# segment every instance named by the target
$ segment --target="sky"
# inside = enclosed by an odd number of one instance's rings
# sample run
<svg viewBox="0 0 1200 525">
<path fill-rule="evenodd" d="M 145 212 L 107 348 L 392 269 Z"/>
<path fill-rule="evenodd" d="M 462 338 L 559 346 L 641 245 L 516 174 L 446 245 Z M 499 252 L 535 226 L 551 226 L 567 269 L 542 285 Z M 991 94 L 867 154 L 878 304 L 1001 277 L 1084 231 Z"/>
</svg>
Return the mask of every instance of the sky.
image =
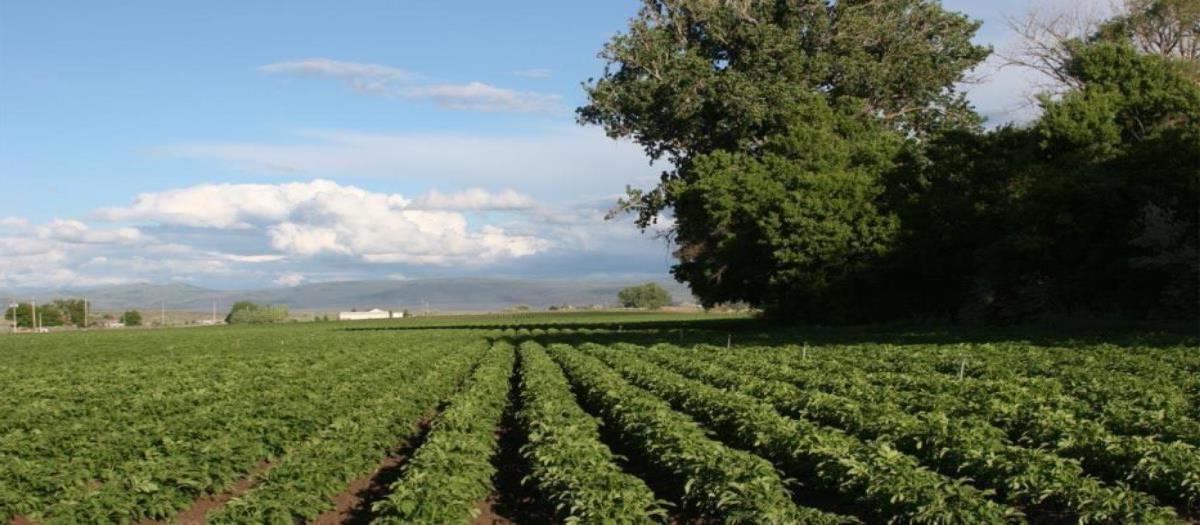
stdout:
<svg viewBox="0 0 1200 525">
<path fill-rule="evenodd" d="M 576 279 L 665 277 L 672 261 L 662 227 L 640 233 L 627 218 L 603 219 L 626 186 L 652 185 L 664 166 L 651 164 L 635 144 L 608 139 L 601 130 L 575 124 L 572 109 L 585 102 L 581 83 L 603 71 L 596 52 L 634 14 L 640 2 L 629 0 L 578 2 L 546 0 L 431 2 L 364 1 L 346 2 L 89 2 L 0 0 L 0 289 L 78 287 L 145 282 L 181 282 L 221 289 L 255 288 L 340 280 L 475 276 Z M 991 123 L 1024 122 L 1037 114 L 1026 102 L 1035 82 L 1026 71 L 999 69 L 991 61 L 975 73 L 986 81 L 965 87 L 977 109 Z M 1020 16 L 1033 1 L 945 0 L 944 5 L 985 22 L 976 41 L 1003 48 L 1012 38 L 1002 22 L 1005 15 Z"/>
</svg>

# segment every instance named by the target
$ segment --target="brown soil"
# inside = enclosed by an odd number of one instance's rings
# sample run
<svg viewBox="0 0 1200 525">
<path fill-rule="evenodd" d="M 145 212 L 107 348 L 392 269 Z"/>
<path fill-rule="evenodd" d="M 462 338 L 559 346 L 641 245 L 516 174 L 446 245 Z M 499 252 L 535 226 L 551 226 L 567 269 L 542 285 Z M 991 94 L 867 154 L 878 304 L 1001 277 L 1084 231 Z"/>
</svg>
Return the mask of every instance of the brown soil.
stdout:
<svg viewBox="0 0 1200 525">
<path fill-rule="evenodd" d="M 17 515 L 19 516 L 15 516 L 10 520 L 9 525 L 37 525 L 37 523 L 23 516 Z"/>
<path fill-rule="evenodd" d="M 394 450 L 382 460 L 373 472 L 352 481 L 345 490 L 334 497 L 335 508 L 318 516 L 311 524 L 318 525 L 367 524 L 376 516 L 372 508 L 374 503 L 387 497 L 391 492 L 391 485 L 401 477 L 403 466 L 415 450 L 425 441 L 431 423 L 438 412 L 434 410 L 423 415 L 416 425 L 416 433 L 406 444 Z"/>
<path fill-rule="evenodd" d="M 206 523 L 206 517 L 209 512 L 222 506 L 230 500 L 243 494 L 253 487 L 261 476 L 276 465 L 270 461 L 265 460 L 260 463 L 249 473 L 223 492 L 198 498 L 191 506 L 183 511 L 169 522 L 184 525 L 202 525 Z M 159 521 L 150 523 L 158 524 L 169 523 Z"/>
<path fill-rule="evenodd" d="M 515 522 L 506 517 L 500 515 L 496 513 L 496 507 L 498 503 L 498 497 L 494 492 L 485 500 L 478 503 L 476 507 L 479 511 L 478 516 L 473 520 L 472 525 L 513 525 Z"/>
<path fill-rule="evenodd" d="M 493 492 L 485 499 L 475 506 L 480 511 L 473 525 L 510 525 L 516 523 L 527 525 L 553 523 L 552 513 L 543 503 L 532 484 L 524 481 L 531 474 L 529 464 L 521 455 L 520 449 L 528 443 L 528 436 L 516 415 L 522 408 L 518 377 L 515 368 L 509 379 L 510 385 L 507 405 L 499 425 L 495 430 L 497 449 L 491 460 L 496 472 L 492 477 Z"/>
</svg>

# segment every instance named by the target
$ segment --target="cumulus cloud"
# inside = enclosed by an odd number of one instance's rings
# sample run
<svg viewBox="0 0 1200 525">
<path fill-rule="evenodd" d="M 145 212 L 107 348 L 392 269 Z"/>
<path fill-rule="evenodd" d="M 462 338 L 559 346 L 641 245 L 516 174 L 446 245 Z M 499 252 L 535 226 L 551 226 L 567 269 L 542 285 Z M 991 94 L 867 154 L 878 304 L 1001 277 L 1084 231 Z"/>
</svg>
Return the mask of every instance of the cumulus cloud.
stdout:
<svg viewBox="0 0 1200 525">
<path fill-rule="evenodd" d="M 41 237 L 69 243 L 92 244 L 133 244 L 147 240 L 146 238 L 138 229 L 130 227 L 123 227 L 114 229 L 96 230 L 77 220 L 67 220 L 55 219 L 46 225 L 39 228 L 39 236 Z"/>
<path fill-rule="evenodd" d="M 341 61 L 324 58 L 305 59 L 280 62 L 260 66 L 258 70 L 263 73 L 297 76 L 320 76 L 340 79 L 353 89 L 357 91 L 415 101 L 428 100 L 448 109 L 494 112 L 502 111 L 519 112 L 553 112 L 561 110 L 561 97 L 557 95 L 507 89 L 476 81 L 462 84 L 430 82 L 422 77 L 403 69 L 384 65 Z"/>
<path fill-rule="evenodd" d="M 57 219 L 40 225 L 12 217 L 12 228 L 0 230 L 0 289 L 39 287 L 75 287 L 125 283 L 182 281 L 211 286 L 248 288 L 336 280 L 479 275 L 484 268 L 491 274 L 561 277 L 616 268 L 626 272 L 667 265 L 670 255 L 661 242 L 639 233 L 627 220 L 605 221 L 602 216 L 616 196 L 556 204 L 540 203 L 516 191 L 487 192 L 476 188 L 457 192 L 432 191 L 411 199 L 401 195 L 369 191 L 324 180 L 278 184 L 207 184 L 139 195 L 128 206 L 99 210 L 91 219 L 109 219 L 129 223 L 118 228 L 86 220 Z"/>
<path fill-rule="evenodd" d="M 300 256 L 336 255 L 355 258 L 368 262 L 431 265 L 477 264 L 537 253 L 551 247 L 550 241 L 530 235 L 514 235 L 489 224 L 477 229 L 470 228 L 466 217 L 454 210 L 517 209 L 534 206 L 533 199 L 511 190 L 495 194 L 479 189 L 447 194 L 431 191 L 416 203 L 398 194 L 377 193 L 325 180 L 278 184 L 207 184 L 155 193 L 140 194 L 129 207 L 99 210 L 97 217 L 113 221 L 150 222 L 160 225 L 224 229 L 261 229 L 266 234 L 270 247 L 285 254 Z"/>
</svg>

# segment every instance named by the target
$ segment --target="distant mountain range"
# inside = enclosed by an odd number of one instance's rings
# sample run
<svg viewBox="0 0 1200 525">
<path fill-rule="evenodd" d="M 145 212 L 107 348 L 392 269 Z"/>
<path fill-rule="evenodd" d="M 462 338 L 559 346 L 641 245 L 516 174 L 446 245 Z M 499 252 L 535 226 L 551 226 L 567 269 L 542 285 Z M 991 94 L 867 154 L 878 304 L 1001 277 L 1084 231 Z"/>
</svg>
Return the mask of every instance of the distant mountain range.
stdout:
<svg viewBox="0 0 1200 525">
<path fill-rule="evenodd" d="M 26 302 L 31 296 L 41 303 L 55 298 L 86 297 L 96 311 L 132 308 L 158 308 L 161 302 L 169 310 L 209 311 L 215 301 L 219 310 L 224 310 L 235 301 L 244 300 L 267 304 L 286 305 L 293 310 L 406 309 L 415 312 L 426 308 L 437 311 L 488 311 L 499 310 L 522 304 L 539 309 L 566 304 L 578 306 L 616 304 L 619 289 L 645 281 L 607 280 L 533 280 L 486 278 L 427 279 L 326 282 L 300 285 L 294 287 L 236 291 L 213 290 L 182 283 L 117 285 L 82 289 L 41 290 L 13 292 L 0 291 L 0 301 L 14 297 Z M 670 280 L 657 280 L 669 291 L 677 302 L 693 302 L 692 296 L 685 286 Z"/>
</svg>

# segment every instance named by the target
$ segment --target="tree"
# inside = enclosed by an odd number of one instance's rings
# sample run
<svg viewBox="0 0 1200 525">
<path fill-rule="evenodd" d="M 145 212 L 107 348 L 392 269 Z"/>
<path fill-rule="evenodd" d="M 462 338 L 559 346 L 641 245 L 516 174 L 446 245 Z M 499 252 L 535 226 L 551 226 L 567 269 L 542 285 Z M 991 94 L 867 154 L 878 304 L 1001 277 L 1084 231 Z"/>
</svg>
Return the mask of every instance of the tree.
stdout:
<svg viewBox="0 0 1200 525">
<path fill-rule="evenodd" d="M 40 327 L 44 327 L 63 326 L 65 321 L 62 310 L 56 306 L 53 303 L 41 305 L 36 308 L 37 324 Z M 16 315 L 18 326 L 25 328 L 30 328 L 34 327 L 33 318 L 34 309 L 32 303 L 20 303 L 17 308 L 7 308 L 5 314 L 5 319 L 11 321 L 14 314 Z"/>
<path fill-rule="evenodd" d="M 233 304 L 225 320 L 227 324 L 264 324 L 286 322 L 289 318 L 289 309 L 285 306 L 279 306 L 261 305 L 247 301 L 239 301 Z"/>
<path fill-rule="evenodd" d="M 46 306 L 58 310 L 63 319 L 64 324 L 71 324 L 78 327 L 83 327 L 85 320 L 86 306 L 84 300 L 80 299 L 56 299 L 51 304 Z"/>
<path fill-rule="evenodd" d="M 627 287 L 621 290 L 618 294 L 619 300 L 623 307 L 632 308 L 658 309 L 671 304 L 672 299 L 669 293 L 660 285 L 656 283 L 646 283 L 641 285 Z"/>
<path fill-rule="evenodd" d="M 261 305 L 248 301 L 237 301 L 232 305 L 230 310 L 225 319 L 225 324 L 233 324 L 234 315 L 240 312 L 252 312 L 259 309 Z"/>
<path fill-rule="evenodd" d="M 5 320 L 12 321 L 16 317 L 17 327 L 30 328 L 33 326 L 32 319 L 32 306 L 28 303 L 19 303 L 16 308 L 8 307 L 5 312 Z"/>
<path fill-rule="evenodd" d="M 140 311 L 136 310 L 127 310 L 122 314 L 121 318 L 124 325 L 129 326 L 141 326 L 143 321 Z"/>
<path fill-rule="evenodd" d="M 1144 51 L 1126 39 L 1088 38 L 1062 42 L 1063 72 L 1075 87 L 1040 99 L 1044 114 L 1032 125 L 1021 129 L 1009 127 L 985 134 L 944 134 L 928 144 L 903 186 L 915 189 L 899 209 L 903 241 L 887 273 L 888 282 L 913 283 L 896 310 L 952 313 L 961 318 L 1003 323 L 1035 321 L 1049 316 L 1106 315 L 1194 318 L 1200 301 L 1200 258 L 1196 257 L 1200 228 L 1195 211 L 1200 207 L 1200 86 L 1192 79 L 1190 65 L 1178 59 Z M 877 298 L 871 304 L 890 304 Z"/>
<path fill-rule="evenodd" d="M 1068 4 L 1063 8 L 1046 10 L 1033 8 L 1021 19 L 1008 19 L 1009 28 L 1017 35 L 1014 46 L 1001 54 L 1007 64 L 1035 71 L 1049 81 L 1039 86 L 1045 91 L 1056 94 L 1083 87 L 1082 80 L 1069 69 L 1077 56 L 1072 49 L 1073 45 L 1090 42 L 1126 42 L 1139 54 L 1157 56 L 1180 61 L 1187 69 L 1192 79 L 1200 82 L 1200 3 L 1195 0 L 1125 0 L 1111 5 L 1116 11 L 1111 18 L 1104 19 L 1103 13 L 1096 5 L 1083 2 Z"/>
<path fill-rule="evenodd" d="M 671 162 L 658 185 L 647 189 L 629 189 L 612 213 L 633 212 L 643 230 L 671 212 L 675 222 L 667 237 L 678 244 L 675 278 L 687 283 L 704 304 L 744 300 L 784 317 L 795 314 L 794 308 L 824 313 L 821 301 L 836 295 L 831 291 L 863 278 L 856 273 L 889 248 L 896 228 L 894 216 L 881 207 L 883 172 L 893 166 L 907 139 L 931 136 L 942 130 L 977 126 L 979 120 L 954 87 L 990 51 L 969 41 L 980 25 L 929 0 L 870 1 L 782 0 L 647 0 L 626 33 L 614 37 L 600 54 L 608 63 L 601 78 L 587 84 L 589 103 L 577 110 L 580 123 L 602 125 L 610 136 L 633 138 L 653 158 Z"/>
<path fill-rule="evenodd" d="M 745 302 L 766 308 L 771 315 L 826 318 L 850 307 L 838 299 L 894 246 L 898 225 L 896 216 L 881 207 L 884 188 L 882 173 L 892 167 L 904 139 L 854 112 L 840 112 L 828 107 L 822 99 L 814 98 L 808 111 L 785 134 L 768 139 L 760 155 L 720 152 L 697 157 L 692 166 L 695 180 L 678 184 L 677 216 L 688 217 L 680 222 L 676 234 L 678 264 L 672 269 L 676 278 L 689 283 L 706 308 L 719 303 Z"/>
</svg>

